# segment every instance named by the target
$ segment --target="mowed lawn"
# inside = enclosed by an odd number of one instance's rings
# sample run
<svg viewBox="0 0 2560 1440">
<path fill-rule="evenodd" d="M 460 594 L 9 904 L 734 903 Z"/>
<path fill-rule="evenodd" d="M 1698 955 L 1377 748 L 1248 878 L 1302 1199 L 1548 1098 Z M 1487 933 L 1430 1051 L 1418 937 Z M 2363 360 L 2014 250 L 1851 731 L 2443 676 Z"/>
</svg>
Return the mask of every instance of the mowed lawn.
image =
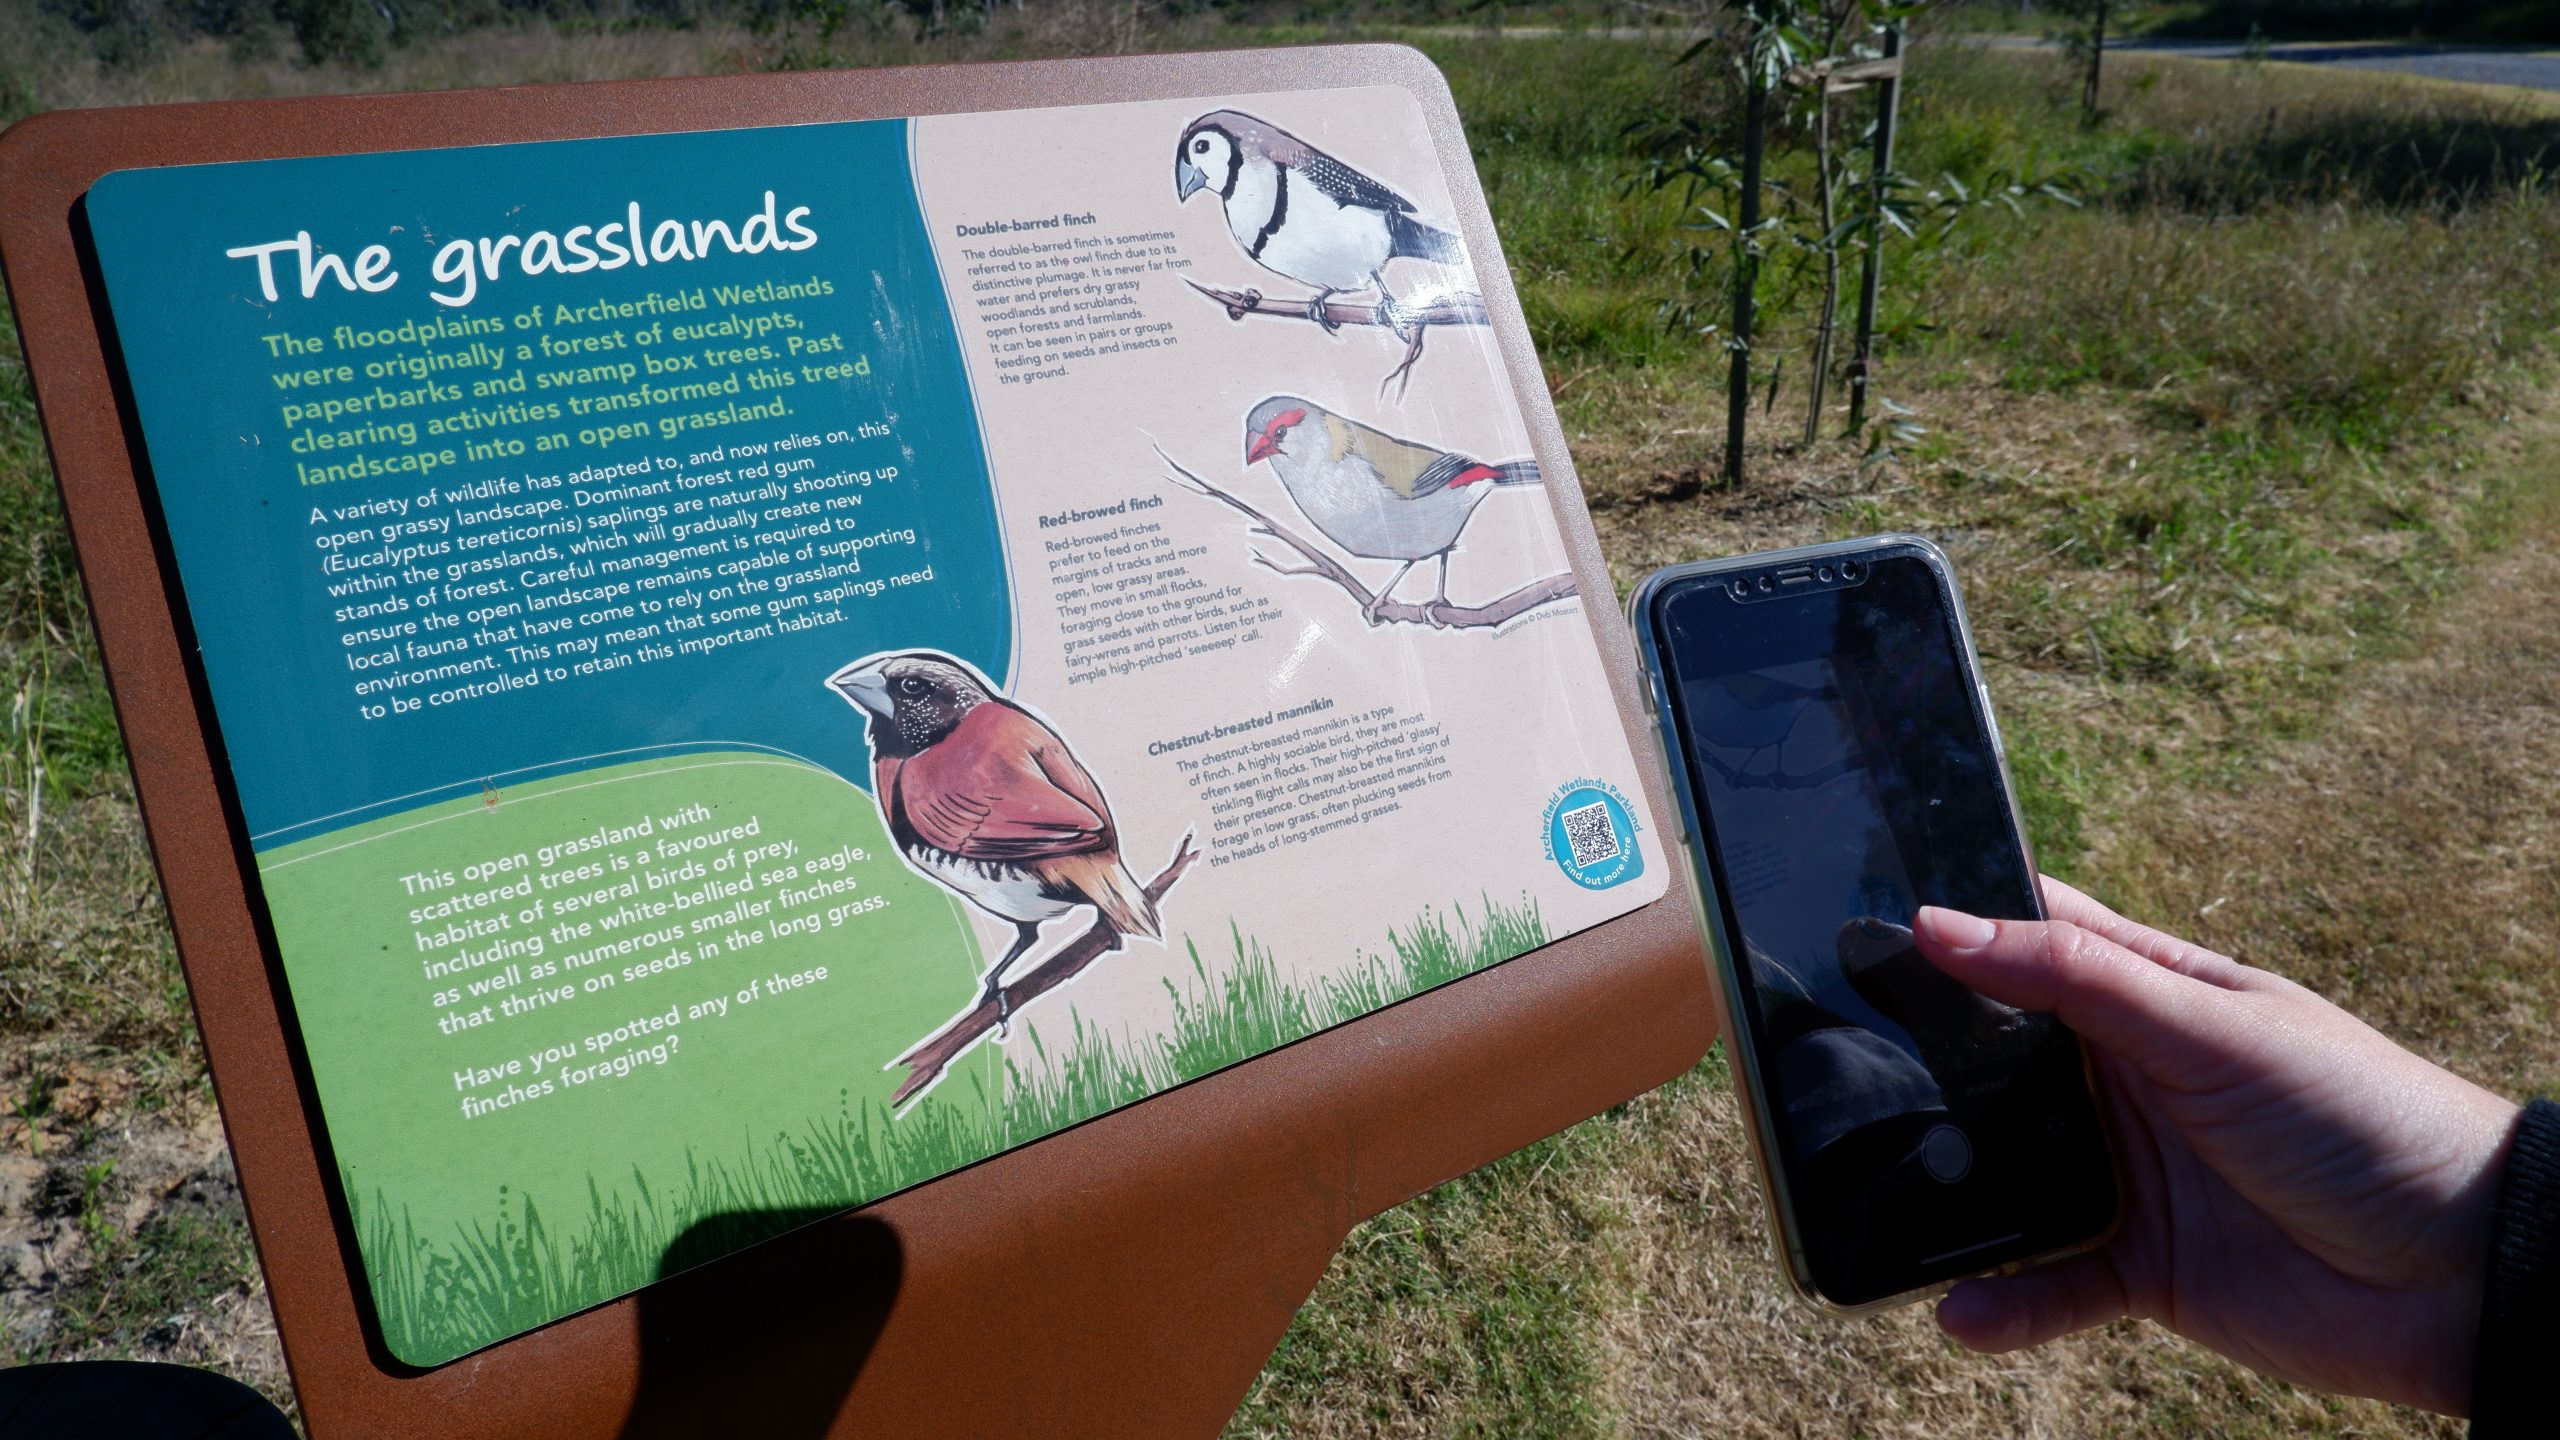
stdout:
<svg viewBox="0 0 2560 1440">
<path fill-rule="evenodd" d="M 1721 237 L 1647 175 L 1646 135 L 1731 113 L 1727 73 L 1662 41 L 1416 35 L 1449 74 L 1594 514 L 1621 588 L 1662 562 L 1894 528 L 1938 537 L 1963 572 L 2043 863 L 2105 899 L 2322 987 L 2422 1050 L 2514 1094 L 2560 1084 L 2549 1019 L 2560 802 L 2549 793 L 2548 734 L 2513 719 L 2551 701 L 2499 657 L 2532 640 L 2515 606 L 2560 593 L 2560 575 L 2522 563 L 2558 527 L 2541 499 L 2560 453 L 2552 332 L 2560 311 L 2560 206 L 2543 181 L 2560 120 L 2523 98 L 2390 79 L 2169 61 L 2114 64 L 2100 123 L 2086 127 L 2053 59 L 1918 42 L 1901 161 L 1922 193 L 2026 192 L 1889 251 L 1883 391 L 1925 429 L 1871 464 L 1863 436 L 1800 445 L 1813 270 L 1800 250 L 1773 257 L 1763 373 L 1787 356 L 1755 425 L 1748 485 L 1717 484 L 1722 424 Z M 1921 1310 L 1845 1325 L 1795 1310 L 1778 1285 L 1720 1057 L 1690 1076 L 1360 1226 L 1232 1425 L 1233 1435 L 2148 1434 L 2453 1433 L 2422 1417 L 2271 1386 L 2157 1331 L 2126 1325 L 2031 1356 L 1976 1360 L 1940 1341 Z M 283 1392 L 236 1200 L 222 1192 L 218 1132 L 15 348 L 0 365 L 0 1061 L 0 1233 L 47 1240 L 0 1280 L 0 1359 L 139 1354 L 211 1362 Z M 19 107 L 1096 49 L 1128 38 L 1059 10 L 968 40 L 529 27 L 472 30 L 356 72 L 175 44 L 120 70 L 0 34 Z M 1197 21 L 1135 37 L 1153 45 L 1340 38 L 1344 29 L 1254 30 Z M 1808 194 L 1801 125 L 1787 125 L 1777 177 Z"/>
</svg>

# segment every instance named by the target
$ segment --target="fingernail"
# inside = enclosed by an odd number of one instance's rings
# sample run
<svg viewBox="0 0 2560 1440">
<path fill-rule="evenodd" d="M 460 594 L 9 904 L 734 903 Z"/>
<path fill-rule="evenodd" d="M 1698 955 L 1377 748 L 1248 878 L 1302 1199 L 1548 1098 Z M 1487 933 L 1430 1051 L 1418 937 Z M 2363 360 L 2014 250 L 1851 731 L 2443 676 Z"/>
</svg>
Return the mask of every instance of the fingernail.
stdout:
<svg viewBox="0 0 2560 1440">
<path fill-rule="evenodd" d="M 1963 912 L 1942 907 L 1923 907 L 1915 918 L 1916 928 L 1935 943 L 1952 950 L 1967 951 L 1978 949 L 1990 943 L 1998 932 L 1991 922 Z"/>
</svg>

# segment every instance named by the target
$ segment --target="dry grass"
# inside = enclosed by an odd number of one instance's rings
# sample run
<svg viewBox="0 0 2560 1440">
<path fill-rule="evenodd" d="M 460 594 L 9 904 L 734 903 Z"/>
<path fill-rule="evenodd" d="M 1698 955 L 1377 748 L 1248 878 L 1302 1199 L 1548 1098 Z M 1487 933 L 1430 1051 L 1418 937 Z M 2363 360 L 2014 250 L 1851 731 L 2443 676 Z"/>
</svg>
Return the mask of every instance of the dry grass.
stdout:
<svg viewBox="0 0 2560 1440">
<path fill-rule="evenodd" d="M 811 69 L 997 59 L 1025 56 L 1110 54 L 1217 42 L 1223 34 L 1212 17 L 1169 18 L 1159 7 L 1102 0 L 1050 0 L 1034 7 L 1001 13 L 997 25 L 928 39 L 909 21 L 846 25 L 828 34 L 808 20 L 753 29 L 733 18 L 708 18 L 680 28 L 645 25 L 557 25 L 537 20 L 461 30 L 428 43 L 390 47 L 379 66 L 305 62 L 287 39 L 252 52 L 205 36 L 162 44 L 128 65 L 105 65 L 75 33 L 33 4 L 0 5 L 0 97 L 13 87 L 49 108 L 463 88 L 492 84 L 544 84 L 789 69 Z"/>
<path fill-rule="evenodd" d="M 1794 1307 L 1777 1280 L 1735 1103 L 1714 1059 L 1696 1074 L 1372 1222 L 1354 1234 L 1231 1435 L 2037 1436 L 2455 1436 L 2453 1421 L 2274 1384 L 2151 1327 L 2124 1323 L 2026 1355 L 1987 1360 L 1957 1351 L 1918 1308 L 1863 1322 L 1830 1322 Z M 2092 761 L 2104 791 L 2080 816 L 2081 878 L 2124 907 L 2322 989 L 2421 1052 L 2512 1094 L 2560 1083 L 2560 1042 L 2551 1023 L 2560 908 L 2560 641 L 2546 621 L 2560 600 L 2560 505 L 2529 505 L 2502 533 L 2513 543 L 2384 641 L 2340 650 L 2289 719 L 2294 738 L 2270 738 L 2264 714 L 2215 717 L 2211 736 L 2184 737 L 2137 682 L 1995 662 L 2003 696 L 2053 730 L 2124 734 L 2129 750 Z M 1828 533 L 1867 500 L 1842 472 L 1797 465 L 1742 498 L 1709 491 L 1678 506 L 1695 525 L 1661 525 L 1658 506 L 1617 498 L 1599 513 L 1611 553 L 1781 543 Z M 1969 396 L 2005 461 L 2045 460 L 2049 483 L 2103 496 L 2111 460 L 2158 444 L 2130 414 L 1983 392 Z M 2468 495 L 2481 483 L 2527 486 L 2560 462 L 2560 423 L 2528 414 L 2451 471 L 2453 453 L 2402 457 Z M 1544 1370 L 1531 1384 L 1481 1367 L 1489 1328 L 1530 1331 Z M 1979 577 L 2039 568 L 1984 526 L 1967 565 Z M 1583 1313 L 1572 1333 L 1543 1334 L 1512 1316 L 1563 1294 Z M 1936 487 L 1917 477 L 1892 501 L 1925 508 Z M 1982 619 L 1986 633 L 2014 633 L 2024 621 Z M 2058 426 L 2096 453 L 2071 458 Z"/>
<path fill-rule="evenodd" d="M 284 52 L 245 57 L 218 41 L 203 39 L 172 45 L 132 67 L 105 67 L 32 5 L 0 7 L 0 51 L 13 55 L 15 80 L 51 108 L 457 88 L 505 77 L 508 83 L 545 83 L 698 74 L 741 68 L 774 42 L 729 24 L 701 29 L 565 29 L 528 25 L 469 30 L 438 45 L 395 48 L 379 70 L 335 64 L 309 65 Z"/>
<path fill-rule="evenodd" d="M 2560 1090 L 2560 1027 L 2552 981 L 2560 960 L 2560 685 L 2560 551 L 2547 488 L 2522 543 L 2485 568 L 2443 606 L 2409 658 L 2360 677 L 2319 742 L 2285 746 L 2268 755 L 2243 785 L 2191 796 L 2141 829 L 2122 866 L 2127 892 L 2150 913 L 2185 923 L 2197 939 L 2306 981 L 2429 1057 L 2509 1095 Z M 2520 462 L 2547 476 L 2560 461 L 2560 426 L 2547 422 Z"/>
</svg>

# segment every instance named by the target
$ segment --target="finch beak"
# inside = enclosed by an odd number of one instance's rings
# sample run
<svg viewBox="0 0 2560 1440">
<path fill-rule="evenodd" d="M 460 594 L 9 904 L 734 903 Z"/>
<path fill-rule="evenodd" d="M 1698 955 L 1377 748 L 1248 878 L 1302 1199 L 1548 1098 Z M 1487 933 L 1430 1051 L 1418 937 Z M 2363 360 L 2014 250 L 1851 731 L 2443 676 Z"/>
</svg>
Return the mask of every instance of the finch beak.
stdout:
<svg viewBox="0 0 2560 1440">
<path fill-rule="evenodd" d="M 1195 193 L 1207 185 L 1207 178 L 1201 170 L 1187 161 L 1178 159 L 1176 168 L 1177 196 L 1178 201 L 1186 201 Z"/>
<path fill-rule="evenodd" d="M 850 703 L 873 715 L 888 717 L 894 710 L 884 669 L 884 662 L 866 661 L 847 666 L 828 678 L 827 685 L 842 695 Z"/>
<path fill-rule="evenodd" d="M 1259 433 L 1249 437 L 1245 463 L 1249 465 L 1259 462 L 1276 453 L 1279 447 L 1276 441 L 1268 435 Z"/>
</svg>

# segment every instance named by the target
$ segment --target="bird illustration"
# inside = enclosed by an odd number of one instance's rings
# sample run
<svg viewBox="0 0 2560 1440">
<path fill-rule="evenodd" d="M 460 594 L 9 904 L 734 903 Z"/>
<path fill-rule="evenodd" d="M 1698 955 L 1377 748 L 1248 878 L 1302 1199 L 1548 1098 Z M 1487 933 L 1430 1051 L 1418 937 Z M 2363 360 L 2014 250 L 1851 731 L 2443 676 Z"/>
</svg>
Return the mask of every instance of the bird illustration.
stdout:
<svg viewBox="0 0 2560 1440">
<path fill-rule="evenodd" d="M 1308 304 L 1308 316 L 1330 333 L 1340 328 L 1326 313 L 1325 303 L 1335 293 L 1375 289 L 1391 327 L 1402 336 L 1408 329 L 1406 313 L 1386 286 L 1382 272 L 1393 258 L 1412 258 L 1445 265 L 1463 264 L 1464 250 L 1456 234 L 1416 219 L 1414 204 L 1395 191 L 1272 124 L 1238 111 L 1218 110 L 1199 117 L 1184 131 L 1177 148 L 1175 175 L 1178 202 L 1208 188 L 1219 196 L 1231 235 L 1249 258 L 1277 274 L 1319 288 Z"/>
<path fill-rule="evenodd" d="M 908 864 L 970 903 L 1017 928 L 1015 943 L 986 974 L 979 1002 L 996 1001 L 1000 1029 L 1010 1020 L 1002 974 L 1038 942 L 1043 923 L 1088 904 L 1117 935 L 1161 939 L 1158 911 L 1119 856 L 1117 827 L 1101 789 L 1064 740 L 1039 717 L 998 695 L 976 671 L 945 653 L 921 650 L 865 657 L 835 672 L 825 683 L 866 714 L 874 768 L 874 796 L 893 841 Z"/>
<path fill-rule="evenodd" d="M 1356 557 L 1400 562 L 1400 567 L 1363 609 L 1373 626 L 1394 588 L 1418 562 L 1437 556 L 1440 574 L 1432 608 L 1446 605 L 1449 557 L 1476 506 L 1498 487 L 1542 484 L 1539 466 L 1528 458 L 1493 465 L 1397 437 L 1348 419 L 1298 397 L 1283 395 L 1262 400 L 1245 419 L 1245 464 L 1268 460 L 1299 510 L 1335 544 Z"/>
</svg>

